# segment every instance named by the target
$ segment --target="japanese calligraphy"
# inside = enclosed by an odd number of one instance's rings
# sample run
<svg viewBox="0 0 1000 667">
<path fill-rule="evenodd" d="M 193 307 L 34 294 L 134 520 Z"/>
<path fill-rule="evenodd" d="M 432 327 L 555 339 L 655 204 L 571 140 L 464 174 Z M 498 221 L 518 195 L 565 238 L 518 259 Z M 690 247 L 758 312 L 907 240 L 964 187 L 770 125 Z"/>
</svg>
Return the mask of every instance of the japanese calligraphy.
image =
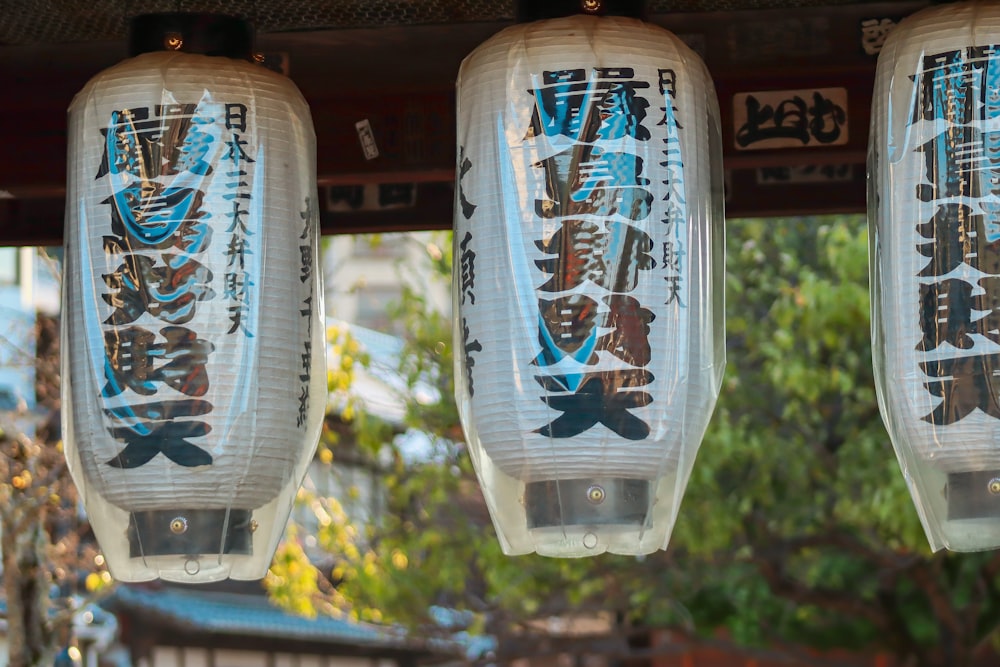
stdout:
<svg viewBox="0 0 1000 667">
<path fill-rule="evenodd" d="M 553 276 L 538 288 L 543 291 L 556 292 L 573 289 L 589 280 L 612 292 L 628 292 L 634 290 L 639 281 L 640 272 L 655 267 L 655 262 L 649 252 L 652 248 L 653 242 L 649 235 L 625 223 L 610 224 L 606 231 L 600 223 L 582 220 L 567 220 L 547 241 L 535 241 L 540 250 L 555 257 L 536 260 L 535 264 L 543 271 Z"/>
<path fill-rule="evenodd" d="M 684 216 L 683 179 L 677 176 L 681 163 L 676 120 L 672 117 L 676 78 L 672 71 L 662 69 L 659 81 L 667 138 L 663 155 L 667 205 L 656 203 L 648 174 L 653 167 L 630 146 L 653 139 L 646 119 L 652 103 L 641 94 L 653 87 L 650 82 L 637 79 L 631 67 L 543 71 L 540 84 L 529 92 L 536 102 L 524 140 L 559 147 L 532 165 L 544 186 L 545 197 L 536 199 L 534 214 L 552 231 L 533 242 L 542 255 L 533 262 L 546 278 L 535 286 L 538 293 L 538 349 L 531 364 L 539 370 L 534 379 L 546 390 L 541 399 L 554 413 L 549 423 L 540 426 L 533 432 L 552 438 L 571 438 L 600 425 L 629 440 L 647 438 L 651 428 L 632 411 L 651 404 L 653 396 L 636 388 L 651 384 L 655 378 L 645 367 L 650 361 L 649 325 L 655 314 L 631 295 L 645 275 L 657 269 L 652 236 L 632 223 L 653 223 L 654 209 L 663 208 L 662 223 L 678 233 Z M 580 372 L 566 373 L 567 364 L 581 368 Z M 679 261 L 674 261 L 669 271 L 680 271 Z M 468 236 L 459 247 L 465 249 Z"/>
<path fill-rule="evenodd" d="M 473 368 L 475 365 L 475 358 L 473 353 L 483 352 L 483 347 L 478 339 L 470 340 L 470 328 L 468 324 L 467 318 L 462 318 L 462 330 L 463 352 L 465 360 L 466 380 L 470 397 L 474 396 L 475 390 L 473 376 Z"/>
<path fill-rule="evenodd" d="M 659 164 L 663 177 L 660 183 L 666 192 L 663 202 L 665 209 L 658 220 L 664 227 L 664 235 L 669 239 L 662 242 L 661 272 L 665 283 L 665 305 L 677 304 L 680 308 L 685 306 L 681 297 L 684 248 L 682 233 L 687 223 L 687 210 L 684 189 L 685 183 L 679 131 L 682 129 L 677 119 L 673 100 L 676 95 L 676 74 L 674 70 L 662 69 L 658 71 L 659 89 L 665 104 L 659 109 L 663 115 L 660 124 L 664 127 L 663 148 Z"/>
<path fill-rule="evenodd" d="M 463 185 L 463 180 L 466 175 L 472 168 L 471 160 L 465 156 L 465 148 L 460 146 L 459 165 L 459 173 L 458 186 L 460 203 L 463 217 L 467 220 L 471 218 L 478 206 L 467 199 Z"/>
<path fill-rule="evenodd" d="M 861 36 L 861 42 L 864 53 L 868 55 L 876 55 L 881 52 L 882 47 L 890 31 L 896 25 L 896 21 L 890 18 L 872 18 L 862 20 L 860 24 Z"/>
<path fill-rule="evenodd" d="M 526 139 L 541 135 L 550 136 L 563 136 L 576 142 L 589 143 L 604 139 L 621 139 L 627 136 L 642 141 L 650 139 L 650 132 L 643 124 L 649 102 L 636 93 L 640 90 L 649 87 L 649 83 L 634 79 L 634 70 L 630 68 L 595 68 L 591 70 L 578 69 L 543 72 L 541 86 L 529 91 L 536 99 Z"/>
<path fill-rule="evenodd" d="M 227 247 L 227 272 L 225 276 L 225 296 L 228 302 L 229 334 L 240 332 L 248 338 L 254 336 L 250 323 L 253 283 L 249 266 L 254 254 L 252 237 L 256 234 L 247 227 L 245 216 L 249 216 L 249 207 L 252 197 L 249 184 L 255 161 L 246 151 L 249 143 L 243 136 L 247 126 L 247 106 L 242 104 L 226 104 L 225 127 L 228 133 L 225 143 L 226 148 L 222 161 L 226 166 L 227 188 L 229 192 L 222 197 L 232 202 L 232 207 L 228 216 L 230 220 L 226 230 L 230 237 Z"/>
<path fill-rule="evenodd" d="M 473 236 L 471 232 L 466 232 L 460 243 L 460 249 L 461 251 L 459 259 L 460 267 L 460 294 L 461 302 L 464 304 L 467 298 L 470 304 L 475 304 L 475 267 L 476 253 L 471 246 Z"/>
<path fill-rule="evenodd" d="M 927 378 L 924 386 L 929 394 L 941 400 L 923 419 L 936 426 L 952 425 L 977 411 L 1000 420 L 998 396 L 1000 389 L 1000 357 L 988 347 L 1000 341 L 1000 224 L 996 221 L 1000 208 L 1000 134 L 993 128 L 1000 117 L 1000 96 L 992 86 L 1000 85 L 1000 60 L 996 46 L 977 46 L 925 55 L 914 81 L 919 90 L 909 123 L 922 139 L 916 150 L 923 165 L 913 195 L 916 200 L 934 205 L 929 219 L 916 222 L 917 254 L 928 259 L 915 276 L 920 280 L 917 309 L 920 332 L 917 365 Z M 968 352 L 968 356 L 947 357 L 951 350 Z"/>
<path fill-rule="evenodd" d="M 314 286 L 313 246 L 315 242 L 316 226 L 314 205 L 310 197 L 306 197 L 303 210 L 299 214 L 302 224 L 299 236 L 301 263 L 299 272 L 303 295 L 299 312 L 301 317 L 306 318 L 305 337 L 302 344 L 301 363 L 299 378 L 300 384 L 298 399 L 298 410 L 296 416 L 296 425 L 300 428 L 306 425 L 309 413 L 310 395 L 309 390 L 312 378 L 312 361 L 314 302 L 316 296 Z"/>
<path fill-rule="evenodd" d="M 773 91 L 735 94 L 733 98 L 733 108 L 735 147 L 742 150 L 819 145 L 842 145 L 848 142 L 847 91 L 843 87 L 811 90 Z"/>
<path fill-rule="evenodd" d="M 146 312 L 161 320 L 174 324 L 182 324 L 191 320 L 195 313 L 195 301 L 209 300 L 216 295 L 211 288 L 212 272 L 193 258 L 166 254 L 161 257 L 162 264 L 158 265 L 156 258 L 145 255 L 128 254 L 123 258 L 123 262 L 113 273 L 102 276 L 110 291 L 102 295 L 103 299 L 116 309 L 104 322 L 116 325 L 131 323 Z"/>
<path fill-rule="evenodd" d="M 209 211 L 230 200 L 243 209 L 250 193 L 242 166 L 235 168 L 225 189 L 208 195 L 209 176 L 219 176 L 219 158 L 228 152 L 249 164 L 253 159 L 245 152 L 248 142 L 233 142 L 226 130 L 247 127 L 244 104 L 177 103 L 112 111 L 107 127 L 102 129 L 104 153 L 94 179 L 107 181 L 111 195 L 101 203 L 108 207 L 108 233 L 101 241 L 109 272 L 100 275 L 106 290 L 99 295 L 111 310 L 103 319 L 103 385 L 101 389 L 107 432 L 122 448 L 104 464 L 119 469 L 139 468 L 160 456 L 182 467 L 211 465 L 214 457 L 198 443 L 211 431 L 210 423 L 195 418 L 210 414 L 215 407 L 205 397 L 213 383 L 208 366 L 216 346 L 192 327 L 201 304 L 220 298 L 213 273 L 205 259 L 220 228 Z M 246 264 L 253 249 L 231 244 L 232 264 Z"/>
<path fill-rule="evenodd" d="M 641 440 L 649 435 L 649 425 L 628 411 L 649 404 L 654 400 L 648 392 L 630 390 L 635 387 L 650 384 L 653 379 L 652 374 L 644 370 L 632 369 L 628 370 L 588 373 L 576 377 L 560 376 L 536 376 L 536 380 L 549 392 L 541 398 L 549 407 L 562 413 L 549 424 L 537 429 L 538 434 L 559 438 L 573 437 L 588 430 L 600 422 L 616 434 L 631 440 Z M 559 393 L 571 387 L 576 387 L 571 393 Z"/>
</svg>

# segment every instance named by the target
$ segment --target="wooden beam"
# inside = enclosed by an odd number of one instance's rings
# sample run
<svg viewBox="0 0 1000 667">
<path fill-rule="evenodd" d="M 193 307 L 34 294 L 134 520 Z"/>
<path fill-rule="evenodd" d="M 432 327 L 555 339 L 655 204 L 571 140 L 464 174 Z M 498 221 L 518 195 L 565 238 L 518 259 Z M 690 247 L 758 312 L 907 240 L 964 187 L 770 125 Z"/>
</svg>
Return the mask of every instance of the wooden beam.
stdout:
<svg viewBox="0 0 1000 667">
<path fill-rule="evenodd" d="M 926 3 L 903 1 L 835 6 L 654 15 L 651 20 L 677 33 L 703 56 L 712 74 L 720 101 L 725 166 L 728 171 L 727 213 L 730 217 L 864 210 L 864 170 L 873 75 L 880 41 L 895 22 Z M 320 30 L 262 35 L 258 43 L 266 53 L 280 54 L 312 109 L 317 138 L 318 183 L 321 188 L 406 183 L 420 186 L 415 209 L 326 211 L 323 215 L 323 233 L 434 228 L 445 228 L 451 224 L 450 188 L 454 178 L 455 126 L 454 83 L 462 57 L 505 24 L 481 23 L 428 26 L 393 26 L 354 30 Z M 0 46 L 0 194 L 0 244 L 56 243 L 61 238 L 66 176 L 66 109 L 75 94 L 91 76 L 125 57 L 123 43 Z M 775 149 L 766 136 L 805 127 L 807 139 Z M 845 133 L 832 141 L 823 131 L 841 122 Z M 358 124 L 378 153 L 364 151 Z M 827 114 L 836 106 L 845 113 L 841 121 Z M 780 122 L 773 119 L 779 105 L 784 113 Z"/>
<path fill-rule="evenodd" d="M 18 199 L 12 198 L 0 199 L 0 245 L 58 246 L 62 244 L 64 211 L 64 199 L 59 197 L 39 199 Z"/>
</svg>

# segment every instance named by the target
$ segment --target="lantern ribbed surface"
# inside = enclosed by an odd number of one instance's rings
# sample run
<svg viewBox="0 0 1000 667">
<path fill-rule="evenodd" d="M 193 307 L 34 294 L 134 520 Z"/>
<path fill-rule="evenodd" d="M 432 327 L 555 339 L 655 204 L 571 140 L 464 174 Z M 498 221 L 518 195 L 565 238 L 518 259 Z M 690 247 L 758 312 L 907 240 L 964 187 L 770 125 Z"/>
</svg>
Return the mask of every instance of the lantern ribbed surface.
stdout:
<svg viewBox="0 0 1000 667">
<path fill-rule="evenodd" d="M 159 52 L 139 55 L 97 75 L 77 96 L 70 107 L 69 187 L 66 231 L 64 395 L 68 422 L 65 435 L 74 477 L 87 493 L 131 514 L 169 510 L 257 510 L 294 491 L 315 448 L 325 406 L 324 326 L 317 257 L 318 229 L 315 205 L 315 140 L 308 108 L 295 86 L 286 78 L 245 61 L 183 53 Z"/>
<path fill-rule="evenodd" d="M 869 208 L 873 238 L 873 356 L 882 413 L 932 547 L 969 550 L 1000 547 L 1000 532 L 987 526 L 1000 516 L 1000 497 L 991 483 L 1000 469 L 1000 217 L 1000 3 L 963 3 L 945 4 L 918 12 L 894 27 L 879 57 L 873 102 L 869 160 L 870 187 Z"/>
<path fill-rule="evenodd" d="M 514 26 L 495 35 L 464 60 L 458 79 L 458 196 L 455 219 L 456 376 L 461 417 L 499 533 L 504 533 L 494 486 L 509 484 L 521 495 L 552 481 L 564 481 L 600 496 L 606 488 L 579 480 L 643 481 L 678 503 L 694 456 L 713 409 L 723 367 L 721 162 L 716 95 L 707 71 L 696 55 L 668 31 L 630 18 L 575 16 Z M 662 530 L 644 529 L 652 539 L 635 538 L 632 544 L 597 544 L 570 554 L 580 545 L 550 547 L 506 536 L 505 550 L 514 553 L 536 550 L 561 555 L 659 549 L 667 540 Z M 676 481 L 658 488 L 665 475 Z"/>
</svg>

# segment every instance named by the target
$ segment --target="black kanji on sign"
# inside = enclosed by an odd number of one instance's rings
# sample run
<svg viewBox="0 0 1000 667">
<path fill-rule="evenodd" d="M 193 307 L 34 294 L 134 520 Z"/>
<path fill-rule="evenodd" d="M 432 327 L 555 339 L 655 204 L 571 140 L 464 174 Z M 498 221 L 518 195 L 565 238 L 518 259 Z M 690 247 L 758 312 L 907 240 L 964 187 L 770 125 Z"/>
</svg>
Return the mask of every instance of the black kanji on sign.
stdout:
<svg viewBox="0 0 1000 667">
<path fill-rule="evenodd" d="M 470 303 L 475 304 L 475 262 L 477 254 L 470 246 L 473 239 L 472 233 L 467 231 L 460 243 L 460 278 L 461 284 L 460 288 L 461 302 L 464 303 L 468 297 Z"/>
<path fill-rule="evenodd" d="M 580 376 L 539 376 L 535 378 L 549 394 L 539 397 L 551 408 L 563 413 L 547 425 L 534 431 L 546 437 L 561 438 L 573 437 L 590 429 L 599 423 L 626 439 L 639 440 L 646 438 L 650 431 L 650 425 L 628 411 L 650 404 L 653 399 L 649 393 L 642 391 L 625 391 L 631 388 L 650 384 L 654 379 L 651 373 L 642 369 L 630 369 L 589 373 Z M 573 393 L 565 393 L 572 384 L 578 385 Z"/>
<path fill-rule="evenodd" d="M 651 237 L 643 231 L 624 223 L 612 224 L 607 232 L 597 222 L 573 219 L 564 222 L 549 239 L 536 241 L 536 246 L 545 253 L 558 256 L 534 261 L 542 271 L 553 275 L 548 281 L 538 288 L 543 291 L 556 292 L 574 289 L 589 280 L 611 292 L 628 292 L 634 290 L 638 284 L 640 271 L 649 270 L 657 266 L 650 253 L 654 245 Z"/>
<path fill-rule="evenodd" d="M 921 94 L 917 95 L 918 104 L 914 106 L 912 123 L 918 120 L 932 121 L 941 120 L 957 124 L 967 124 L 977 117 L 977 108 L 980 102 L 980 91 L 982 78 L 978 64 L 965 59 L 963 50 L 954 50 L 941 53 L 925 55 L 923 59 L 919 79 L 919 90 Z M 970 51 L 969 56 L 976 60 L 981 59 L 983 54 Z"/>
<path fill-rule="evenodd" d="M 299 403 L 296 420 L 296 425 L 299 427 L 303 426 L 308 420 L 309 392 L 309 384 L 303 384 L 300 389 L 300 393 L 298 399 Z"/>
<path fill-rule="evenodd" d="M 465 154 L 465 150 L 464 146 L 460 146 L 459 151 L 459 170 L 458 188 L 460 204 L 463 217 L 467 220 L 471 219 L 478 205 L 469 201 L 466 196 L 463 182 L 465 176 L 472 168 L 472 162 Z"/>
<path fill-rule="evenodd" d="M 242 331 L 246 337 L 251 338 L 255 335 L 250 331 L 248 321 L 250 313 L 250 304 L 244 300 L 232 301 L 227 308 L 230 323 L 230 327 L 226 332 L 231 334 L 237 331 Z M 247 284 L 253 284 L 248 281 Z"/>
<path fill-rule="evenodd" d="M 926 382 L 925 386 L 932 395 L 942 398 L 942 402 L 929 414 L 923 417 L 924 421 L 937 425 L 950 425 L 964 418 L 977 409 L 994 418 L 1000 419 L 1000 403 L 997 398 L 1000 387 L 1000 354 L 982 355 L 922 362 L 919 366 L 927 376 L 939 379 Z"/>
<path fill-rule="evenodd" d="M 158 177 L 186 172 L 201 176 L 212 174 L 211 155 L 216 138 L 206 130 L 215 122 L 213 118 L 196 115 L 198 111 L 196 104 L 155 105 L 151 115 L 149 106 L 112 112 L 108 128 L 101 130 L 105 137 L 104 153 L 96 178 L 101 178 L 108 174 L 130 174 L 139 180 L 148 182 Z"/>
<path fill-rule="evenodd" d="M 612 140 L 630 137 L 643 142 L 650 138 L 650 132 L 643 124 L 649 102 L 638 95 L 638 90 L 650 87 L 648 82 L 634 79 L 634 68 L 621 67 L 548 71 L 542 72 L 542 87 L 528 91 L 536 99 L 526 139 L 538 136 L 564 136 L 575 141 L 590 143 L 600 140 Z"/>
<path fill-rule="evenodd" d="M 970 335 L 973 331 L 972 322 L 973 313 L 972 284 L 960 279 L 947 279 L 936 283 L 920 285 L 920 324 L 923 334 L 923 339 L 917 346 L 918 350 L 926 351 L 935 349 L 941 344 L 946 342 L 957 348 L 967 349 L 973 346 L 974 342 Z"/>
<path fill-rule="evenodd" d="M 136 182 L 123 187 L 101 203 L 111 205 L 111 229 L 125 242 L 134 243 L 139 247 L 163 248 L 178 245 L 181 240 L 178 235 L 208 215 L 203 208 L 204 193 L 196 188 L 182 187 L 168 187 L 158 182 Z"/>
<path fill-rule="evenodd" d="M 171 235 L 165 237 L 154 243 L 128 235 L 121 217 L 117 212 L 116 208 L 112 208 L 112 230 L 116 236 L 110 235 L 103 237 L 103 248 L 105 253 L 109 255 L 117 255 L 126 254 L 134 250 L 145 249 L 154 249 L 163 250 L 175 248 L 190 254 L 198 254 L 204 251 L 209 247 L 212 237 L 212 227 L 205 221 L 194 219 L 187 219 L 180 223 Z M 201 217 L 205 212 L 197 211 L 196 216 Z"/>
<path fill-rule="evenodd" d="M 633 366 L 646 366 L 651 360 L 651 350 L 648 338 L 650 330 L 649 324 L 655 319 L 655 313 L 643 307 L 639 301 L 631 296 L 617 294 L 604 297 L 604 302 L 611 308 L 601 326 L 613 329 L 598 340 L 597 347 L 610 353 Z"/>
<path fill-rule="evenodd" d="M 915 186 L 918 199 L 925 202 L 954 197 L 965 197 L 978 198 L 983 196 L 981 168 L 983 139 L 981 130 L 968 126 L 952 125 L 916 149 L 924 155 L 926 181 Z"/>
<path fill-rule="evenodd" d="M 227 152 L 224 159 L 238 166 L 242 162 L 254 163 L 256 161 L 246 152 L 245 147 L 249 146 L 249 142 L 241 137 L 240 135 L 234 134 L 230 140 L 225 142 L 227 148 Z"/>
<path fill-rule="evenodd" d="M 209 355 L 214 349 L 214 343 L 198 338 L 195 332 L 180 326 L 169 326 L 161 329 L 159 333 L 165 342 L 157 342 L 154 333 L 140 327 L 130 327 L 105 331 L 105 378 L 107 382 L 101 392 L 104 397 L 116 396 L 127 389 L 142 395 L 154 395 L 158 389 L 155 383 L 161 383 L 189 396 L 203 396 L 209 389 L 209 378 L 205 367 Z"/>
<path fill-rule="evenodd" d="M 213 406 L 211 402 L 201 399 L 179 399 L 181 400 L 156 401 L 109 407 L 104 410 L 105 415 L 113 421 L 129 424 L 141 421 L 171 421 L 187 417 L 202 415 L 212 412 Z M 143 427 L 136 427 L 137 432 L 144 432 Z"/>
<path fill-rule="evenodd" d="M 225 106 L 226 110 L 225 123 L 226 129 L 233 130 L 240 132 L 246 132 L 247 128 L 247 115 L 248 109 L 247 105 L 240 103 L 227 103 Z"/>
<path fill-rule="evenodd" d="M 685 307 L 681 297 L 682 288 L 680 275 L 672 275 L 670 276 L 664 276 L 665 284 L 665 290 L 667 298 L 663 305 L 669 305 L 676 302 L 681 307 Z"/>
<path fill-rule="evenodd" d="M 470 341 L 470 328 L 466 318 L 462 318 L 462 338 L 466 375 L 466 380 L 470 397 L 474 395 L 473 367 L 475 366 L 475 359 L 473 353 L 477 353 L 482 351 L 483 347 L 477 338 Z"/>
<path fill-rule="evenodd" d="M 651 181 L 641 175 L 644 167 L 643 157 L 629 153 L 612 152 L 591 144 L 580 144 L 531 165 L 535 168 L 543 170 L 546 187 L 546 198 L 535 201 L 535 214 L 544 219 L 590 215 L 602 217 L 621 216 L 634 221 L 646 219 L 651 211 L 654 195 L 646 187 Z"/>
<path fill-rule="evenodd" d="M 939 205 L 933 217 L 928 221 L 917 225 L 917 233 L 929 242 L 917 245 L 917 251 L 931 261 L 917 274 L 922 277 L 945 276 L 964 263 L 986 273 L 1000 272 L 1000 242 L 989 242 L 984 217 L 973 213 L 969 205 L 948 203 Z"/>
<path fill-rule="evenodd" d="M 772 139 L 792 139 L 807 145 L 813 139 L 822 144 L 831 144 L 839 139 L 847 117 L 846 111 L 819 91 L 814 91 L 811 103 L 796 94 L 774 105 L 764 104 L 753 95 L 748 95 L 745 99 L 746 122 L 736 131 L 736 143 L 742 147 Z"/>
<path fill-rule="evenodd" d="M 995 342 L 1000 343 L 1000 276 L 990 276 L 979 279 L 978 284 L 985 291 L 973 297 L 973 309 L 980 312 L 981 316 L 972 323 L 975 332 Z"/>
<path fill-rule="evenodd" d="M 170 254 L 162 255 L 162 265 L 158 266 L 155 257 L 129 254 L 123 258 L 123 262 L 112 274 L 104 274 L 102 278 L 109 289 L 101 298 L 116 309 L 103 323 L 117 325 L 131 323 L 146 312 L 161 320 L 174 324 L 184 324 L 194 318 L 196 301 L 210 300 L 215 294 L 210 286 L 213 276 L 212 272 L 194 259 Z"/>
<path fill-rule="evenodd" d="M 539 299 L 538 306 L 540 321 L 538 340 L 542 350 L 531 363 L 535 365 L 549 366 L 569 357 L 582 364 L 593 364 L 597 363 L 596 346 L 598 338 L 595 328 L 598 322 L 598 303 L 585 295 L 573 294 L 549 300 Z"/>
<path fill-rule="evenodd" d="M 213 458 L 207 451 L 191 443 L 186 439 L 206 436 L 213 429 L 209 423 L 194 421 L 158 421 L 156 422 L 144 422 L 135 427 L 113 427 L 108 430 L 113 438 L 126 444 L 125 448 L 105 464 L 116 468 L 131 469 L 144 465 L 161 453 L 172 462 L 185 467 L 193 467 L 212 464 Z"/>
<path fill-rule="evenodd" d="M 194 421 L 180 421 L 184 417 L 198 416 L 210 413 L 213 408 L 212 403 L 197 399 L 182 399 L 121 406 L 105 409 L 105 413 L 115 425 L 108 430 L 115 439 L 125 443 L 125 448 L 117 455 L 106 463 L 113 467 L 128 469 L 139 467 L 149 462 L 158 454 L 162 453 L 173 462 L 186 467 L 211 464 L 212 458 L 206 451 L 186 441 L 186 438 L 201 437 L 211 431 L 210 424 Z"/>
</svg>

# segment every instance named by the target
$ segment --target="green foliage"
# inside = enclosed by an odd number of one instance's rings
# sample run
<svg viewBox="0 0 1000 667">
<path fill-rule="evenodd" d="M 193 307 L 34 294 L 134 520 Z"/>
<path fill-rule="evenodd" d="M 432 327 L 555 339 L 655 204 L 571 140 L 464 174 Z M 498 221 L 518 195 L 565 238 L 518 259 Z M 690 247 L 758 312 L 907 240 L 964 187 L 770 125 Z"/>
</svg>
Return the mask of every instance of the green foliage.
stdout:
<svg viewBox="0 0 1000 667">
<path fill-rule="evenodd" d="M 613 556 L 574 560 L 502 556 L 463 444 L 453 399 L 451 320 L 430 310 L 423 289 L 407 288 L 393 315 L 407 333 L 400 371 L 411 386 L 433 386 L 436 396 L 413 392 L 406 423 L 432 436 L 436 450 L 427 462 L 406 464 L 396 451 L 385 474 L 388 510 L 377 526 L 361 530 L 335 511 L 320 533 L 321 544 L 337 557 L 335 605 L 358 617 L 423 625 L 433 604 L 472 611 L 472 624 L 499 635 L 534 617 L 610 612 L 632 624 L 710 635 L 724 627 L 735 642 L 748 646 L 792 642 L 815 648 L 881 648 L 911 659 L 915 665 L 962 664 L 977 643 L 993 640 L 1000 618 L 999 559 L 991 554 L 931 555 L 878 412 L 871 367 L 866 227 L 859 217 L 731 221 L 727 241 L 727 370 L 719 402 L 693 471 L 669 549 L 642 559 Z M 354 438 L 373 454 L 390 445 L 384 426 L 354 414 Z M 450 280 L 451 258 L 445 240 L 428 246 L 428 264 L 441 280 Z"/>
</svg>

